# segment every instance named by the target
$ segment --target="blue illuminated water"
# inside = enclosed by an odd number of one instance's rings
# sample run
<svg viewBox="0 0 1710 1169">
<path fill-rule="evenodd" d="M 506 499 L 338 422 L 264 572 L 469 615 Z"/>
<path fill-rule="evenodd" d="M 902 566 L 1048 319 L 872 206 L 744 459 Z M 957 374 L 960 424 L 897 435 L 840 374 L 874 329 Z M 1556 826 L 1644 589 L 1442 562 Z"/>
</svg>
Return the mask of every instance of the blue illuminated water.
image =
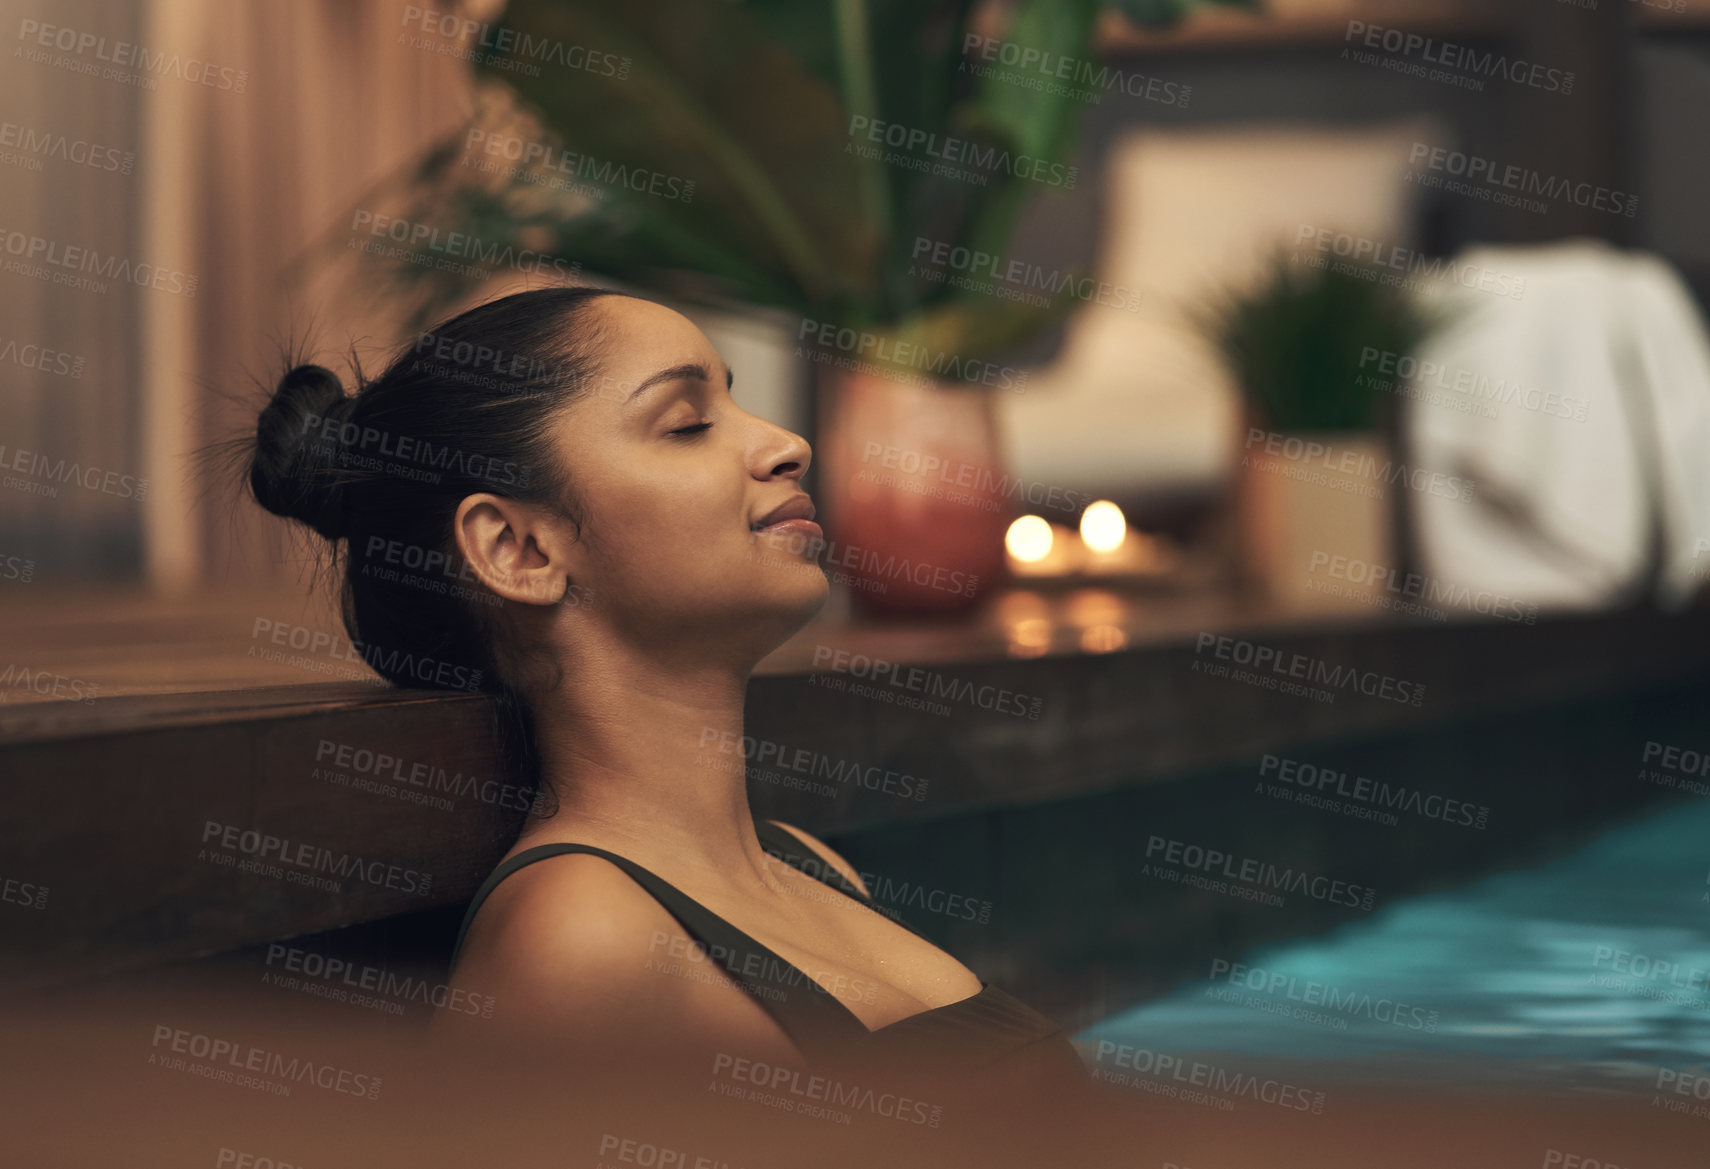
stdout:
<svg viewBox="0 0 1710 1169">
<path fill-rule="evenodd" d="M 1710 803 L 1695 799 L 1611 828 L 1581 850 L 1536 869 L 1506 872 L 1453 891 L 1406 898 L 1324 936 L 1219 957 L 1263 970 L 1245 985 L 1206 973 L 1168 995 L 1103 1021 L 1075 1038 L 1090 1061 L 1097 1040 L 1233 1063 L 1279 1059 L 1322 1061 L 1326 1074 L 1356 1073 L 1360 1079 L 1421 1079 L 1620 1088 L 1654 1084 L 1659 1068 L 1710 1071 Z M 1242 1002 L 1221 1001 L 1207 992 L 1244 996 Z M 1316 1017 L 1289 1017 L 1296 1007 Z M 1342 1005 L 1328 1006 L 1331 987 Z"/>
</svg>

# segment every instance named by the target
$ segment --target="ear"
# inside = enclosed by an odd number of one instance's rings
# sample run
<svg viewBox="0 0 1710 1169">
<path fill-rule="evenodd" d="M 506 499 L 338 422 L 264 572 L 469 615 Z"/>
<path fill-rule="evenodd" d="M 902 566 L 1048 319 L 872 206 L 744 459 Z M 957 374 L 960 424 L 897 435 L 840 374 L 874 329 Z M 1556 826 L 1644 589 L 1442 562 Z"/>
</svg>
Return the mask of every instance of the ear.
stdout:
<svg viewBox="0 0 1710 1169">
<path fill-rule="evenodd" d="M 502 598 L 527 604 L 552 605 L 562 600 L 570 587 L 575 533 L 571 520 L 553 510 L 488 493 L 479 493 L 463 498 L 454 516 L 454 537 L 469 568 L 489 589 Z"/>
</svg>

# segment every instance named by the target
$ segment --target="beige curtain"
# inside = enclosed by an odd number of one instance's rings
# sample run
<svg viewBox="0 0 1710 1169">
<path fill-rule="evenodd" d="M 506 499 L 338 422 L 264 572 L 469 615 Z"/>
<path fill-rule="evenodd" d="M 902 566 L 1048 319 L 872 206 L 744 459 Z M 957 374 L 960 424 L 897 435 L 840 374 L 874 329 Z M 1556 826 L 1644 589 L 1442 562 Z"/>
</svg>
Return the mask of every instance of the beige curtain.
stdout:
<svg viewBox="0 0 1710 1169">
<path fill-rule="evenodd" d="M 6 66 L 0 69 L 0 565 L 15 557 L 33 562 L 38 588 L 52 580 L 134 577 L 142 564 L 143 506 L 116 481 L 103 491 L 108 471 L 135 481 L 146 474 L 140 447 L 139 348 L 141 301 L 156 293 L 115 278 L 83 280 L 86 257 L 99 272 L 112 262 L 147 263 L 136 216 L 140 180 L 138 90 L 74 70 L 94 55 L 69 53 L 38 43 L 46 26 L 101 33 L 112 42 L 138 42 L 142 23 L 137 10 L 96 0 L 61 0 L 56 5 L 0 0 L 0 28 L 7 30 Z"/>
<path fill-rule="evenodd" d="M 319 234 L 337 230 L 366 192 L 464 119 L 472 102 L 466 67 L 451 56 L 414 46 L 401 37 L 410 5 L 392 0 L 152 0 L 127 6 L 104 0 L 0 0 L 0 21 L 13 43 L 0 78 L 0 401 L 0 556 L 34 560 L 36 581 L 145 581 L 165 592 L 249 582 L 277 574 L 284 525 L 233 501 L 228 481 L 214 482 L 191 455 L 205 444 L 251 426 L 258 403 L 250 379 L 275 375 L 279 347 L 314 333 L 321 354 L 334 359 L 355 340 L 377 352 L 397 334 L 382 308 L 334 295 L 335 274 L 316 268 L 289 282 L 286 269 Z M 74 258 L 90 254 L 107 276 L 92 273 Z"/>
<path fill-rule="evenodd" d="M 361 310 L 335 287 L 339 274 L 325 266 L 293 267 L 314 239 L 342 230 L 367 193 L 466 118 L 472 102 L 467 67 L 451 56 L 412 46 L 402 37 L 408 4 L 384 0 L 154 0 L 146 31 L 156 42 L 247 73 L 241 93 L 164 82 L 145 107 L 141 141 L 149 163 L 142 202 L 143 237 L 201 278 L 195 297 L 152 297 L 143 318 L 144 457 L 156 480 L 146 503 L 147 577 L 162 590 L 249 584 L 278 575 L 284 526 L 251 505 L 233 504 L 228 482 L 210 482 L 185 455 L 205 443 L 252 427 L 259 401 L 251 379 L 272 383 L 281 346 L 313 336 L 316 357 L 337 368 L 353 341 L 372 359 L 396 340 L 396 324 L 380 305 Z"/>
</svg>

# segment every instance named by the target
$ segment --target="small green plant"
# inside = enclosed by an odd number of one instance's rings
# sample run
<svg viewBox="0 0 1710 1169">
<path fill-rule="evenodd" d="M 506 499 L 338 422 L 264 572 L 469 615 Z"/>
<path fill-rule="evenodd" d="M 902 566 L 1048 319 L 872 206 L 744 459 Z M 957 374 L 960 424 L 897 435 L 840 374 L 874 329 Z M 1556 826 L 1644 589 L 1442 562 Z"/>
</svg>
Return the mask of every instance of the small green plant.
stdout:
<svg viewBox="0 0 1710 1169">
<path fill-rule="evenodd" d="M 1347 262 L 1319 268 L 1285 249 L 1279 249 L 1268 262 L 1264 278 L 1250 291 L 1226 292 L 1196 313 L 1196 322 L 1220 351 L 1258 423 L 1275 432 L 1377 430 L 1395 401 L 1393 391 L 1402 379 L 1393 372 L 1400 357 L 1411 353 L 1440 323 L 1436 315 L 1420 307 L 1405 290 L 1382 281 L 1383 269 Z"/>
</svg>

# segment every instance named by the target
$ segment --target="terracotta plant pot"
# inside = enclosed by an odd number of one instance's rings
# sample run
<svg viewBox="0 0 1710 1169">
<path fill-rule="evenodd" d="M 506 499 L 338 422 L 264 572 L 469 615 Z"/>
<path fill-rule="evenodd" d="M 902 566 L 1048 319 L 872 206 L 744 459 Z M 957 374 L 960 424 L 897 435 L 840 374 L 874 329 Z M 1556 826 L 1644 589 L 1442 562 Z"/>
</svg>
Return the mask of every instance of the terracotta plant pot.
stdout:
<svg viewBox="0 0 1710 1169">
<path fill-rule="evenodd" d="M 820 368 L 818 379 L 820 420 L 819 491 L 825 509 L 828 546 L 821 560 L 834 582 L 850 588 L 852 608 L 867 615 L 948 614 L 970 610 L 1002 583 L 1005 566 L 1004 536 L 1017 513 L 999 439 L 991 390 L 930 381 L 896 380 L 868 372 Z"/>
</svg>

